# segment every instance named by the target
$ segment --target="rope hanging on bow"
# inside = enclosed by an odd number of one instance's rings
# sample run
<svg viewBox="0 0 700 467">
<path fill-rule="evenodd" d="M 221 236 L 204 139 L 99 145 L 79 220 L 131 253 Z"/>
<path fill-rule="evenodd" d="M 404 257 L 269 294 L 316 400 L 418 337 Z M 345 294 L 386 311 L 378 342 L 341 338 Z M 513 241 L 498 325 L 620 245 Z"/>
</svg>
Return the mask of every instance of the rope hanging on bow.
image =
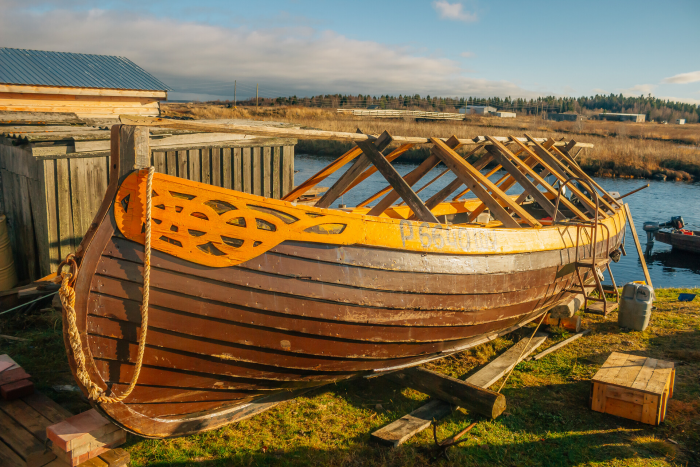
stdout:
<svg viewBox="0 0 700 467">
<path fill-rule="evenodd" d="M 77 273 L 78 268 L 73 255 L 69 255 L 63 263 L 58 268 L 60 275 L 61 287 L 59 291 L 61 302 L 66 312 L 69 340 L 77 366 L 76 373 L 79 381 L 88 391 L 88 398 L 101 403 L 114 403 L 121 402 L 129 396 L 135 387 L 138 380 L 144 356 L 148 322 L 148 311 L 150 284 L 151 234 L 152 182 L 155 167 L 150 167 L 147 180 L 146 211 L 143 279 L 143 296 L 141 308 L 141 331 L 139 342 L 138 353 L 132 378 L 128 388 L 119 396 L 107 396 L 91 379 L 86 367 L 84 354 L 81 339 L 76 321 L 75 302 L 75 292 L 73 286 Z M 62 273 L 61 269 L 65 263 L 71 266 L 72 272 Z"/>
</svg>

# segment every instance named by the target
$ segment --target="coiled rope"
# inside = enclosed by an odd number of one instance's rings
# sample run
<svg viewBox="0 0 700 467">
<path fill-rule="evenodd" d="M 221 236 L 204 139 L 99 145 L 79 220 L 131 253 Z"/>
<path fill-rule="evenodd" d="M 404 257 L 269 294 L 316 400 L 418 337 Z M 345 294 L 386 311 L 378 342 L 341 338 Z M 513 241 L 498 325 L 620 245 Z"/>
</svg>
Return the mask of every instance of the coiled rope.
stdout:
<svg viewBox="0 0 700 467">
<path fill-rule="evenodd" d="M 138 380 L 144 356 L 148 322 L 148 309 L 150 284 L 151 230 L 152 184 L 154 168 L 150 166 L 147 181 L 145 236 L 144 249 L 143 290 L 143 296 L 141 308 L 141 331 L 139 342 L 138 353 L 131 381 L 126 391 L 119 395 L 107 396 L 91 379 L 86 367 L 84 354 L 80 335 L 77 327 L 75 307 L 75 292 L 73 286 L 77 272 L 77 265 L 71 253 L 59 267 L 61 286 L 58 292 L 67 317 L 69 340 L 77 366 L 77 376 L 80 382 L 88 391 L 88 398 L 103 403 L 115 403 L 123 401 L 131 394 Z M 63 264 L 71 264 L 73 272 L 61 272 Z"/>
</svg>

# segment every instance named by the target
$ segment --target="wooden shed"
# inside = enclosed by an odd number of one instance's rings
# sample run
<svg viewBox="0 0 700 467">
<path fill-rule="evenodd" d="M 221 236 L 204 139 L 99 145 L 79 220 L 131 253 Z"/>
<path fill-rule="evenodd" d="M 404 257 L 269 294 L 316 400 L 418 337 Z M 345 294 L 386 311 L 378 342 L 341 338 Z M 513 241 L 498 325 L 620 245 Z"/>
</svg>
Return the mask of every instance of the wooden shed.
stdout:
<svg viewBox="0 0 700 467">
<path fill-rule="evenodd" d="M 116 118 L 121 114 L 156 116 L 160 115 L 160 102 L 167 99 L 168 86 L 125 57 L 6 48 L 2 47 L 0 51 L 0 111 L 61 112 L 71 112 L 83 118 Z"/>
<path fill-rule="evenodd" d="M 2 184 L 0 210 L 7 215 L 10 238 L 19 281 L 34 280 L 55 271 L 61 260 L 75 251 L 99 207 L 108 185 L 110 145 L 110 128 L 106 126 L 92 126 L 72 114 L 40 114 L 0 112 L 0 179 Z M 280 198 L 293 188 L 295 138 L 266 138 L 233 134 L 217 134 L 156 128 L 150 131 L 151 163 L 158 172 L 268 197 Z M 272 124 L 270 122 L 244 122 L 248 125 Z M 280 126 L 295 127 L 281 122 Z"/>
</svg>

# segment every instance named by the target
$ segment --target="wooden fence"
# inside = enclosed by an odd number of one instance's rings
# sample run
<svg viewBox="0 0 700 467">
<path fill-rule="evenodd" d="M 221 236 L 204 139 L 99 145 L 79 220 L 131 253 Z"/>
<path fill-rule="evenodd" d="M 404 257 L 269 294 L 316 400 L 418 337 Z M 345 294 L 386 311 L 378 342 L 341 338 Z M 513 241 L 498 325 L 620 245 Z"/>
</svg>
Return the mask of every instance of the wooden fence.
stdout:
<svg viewBox="0 0 700 467">
<path fill-rule="evenodd" d="M 64 153 L 60 154 L 47 154 L 46 146 L 25 143 L 17 147 L 17 138 L 0 137 L 0 178 L 2 182 L 2 209 L 6 213 L 15 263 L 20 281 L 34 280 L 55 271 L 60 261 L 75 250 L 92 222 L 107 189 L 109 172 L 109 153 L 105 151 Z M 151 153 L 151 162 L 159 172 L 214 185 L 278 199 L 293 188 L 295 139 L 286 138 L 207 142 L 208 134 L 202 134 L 202 144 L 197 144 L 195 135 L 189 135 L 187 146 L 164 147 L 154 144 Z"/>
</svg>

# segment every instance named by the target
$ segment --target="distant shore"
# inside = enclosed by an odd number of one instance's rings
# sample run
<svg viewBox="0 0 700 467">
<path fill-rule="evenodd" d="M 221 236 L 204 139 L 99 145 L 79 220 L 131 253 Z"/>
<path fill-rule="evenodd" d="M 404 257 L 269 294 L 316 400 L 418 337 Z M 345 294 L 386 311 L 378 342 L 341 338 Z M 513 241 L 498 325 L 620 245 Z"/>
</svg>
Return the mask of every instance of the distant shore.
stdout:
<svg viewBox="0 0 700 467">
<path fill-rule="evenodd" d="M 164 115 L 185 116 L 197 119 L 228 118 L 243 118 L 297 123 L 308 128 L 354 132 L 359 129 L 366 133 L 378 134 L 385 130 L 394 135 L 411 136 L 426 136 L 472 138 L 479 135 L 503 136 L 529 134 L 536 137 L 551 137 L 557 140 L 574 140 L 594 144 L 594 148 L 583 150 L 576 159 L 588 174 L 601 177 L 649 179 L 673 181 L 700 181 L 700 124 L 676 125 L 599 121 L 557 122 L 531 116 L 508 119 L 493 117 L 474 117 L 464 121 L 421 121 L 398 119 L 380 119 L 339 114 L 333 109 L 291 107 L 247 108 L 232 108 L 203 104 L 163 104 Z M 350 149 L 351 144 L 334 141 L 300 140 L 296 149 L 298 153 L 336 157 Z M 402 160 L 421 161 L 429 155 L 429 148 L 418 146 L 401 155 Z"/>
</svg>

